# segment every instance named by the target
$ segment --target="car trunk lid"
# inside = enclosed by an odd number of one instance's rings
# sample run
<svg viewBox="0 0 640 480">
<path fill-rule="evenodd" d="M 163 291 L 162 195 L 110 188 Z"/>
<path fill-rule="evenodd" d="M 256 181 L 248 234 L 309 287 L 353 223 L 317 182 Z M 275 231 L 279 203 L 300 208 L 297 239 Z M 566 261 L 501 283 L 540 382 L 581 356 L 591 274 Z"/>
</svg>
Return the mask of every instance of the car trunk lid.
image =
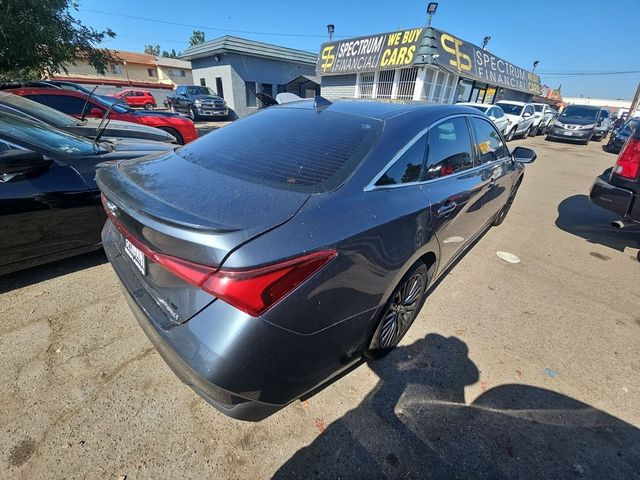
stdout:
<svg viewBox="0 0 640 480">
<path fill-rule="evenodd" d="M 179 323 L 186 321 L 212 301 L 214 297 L 169 271 L 152 258 L 154 253 L 217 269 L 231 252 L 250 239 L 282 224 L 291 219 L 309 197 L 307 193 L 282 190 L 237 179 L 198 166 L 171 152 L 141 160 L 105 164 L 98 169 L 96 177 L 104 196 L 105 207 L 125 238 L 120 238 L 118 248 L 138 277 L 145 290 L 165 312 L 172 322 Z M 144 254 L 143 265 L 136 261 L 137 252 Z"/>
</svg>

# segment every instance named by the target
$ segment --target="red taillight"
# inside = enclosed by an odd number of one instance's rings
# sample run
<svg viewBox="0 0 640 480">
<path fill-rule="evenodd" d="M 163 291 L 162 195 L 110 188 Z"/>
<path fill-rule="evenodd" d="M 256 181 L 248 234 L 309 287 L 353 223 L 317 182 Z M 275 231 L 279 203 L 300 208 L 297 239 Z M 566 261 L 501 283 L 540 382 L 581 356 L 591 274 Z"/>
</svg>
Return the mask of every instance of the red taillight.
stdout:
<svg viewBox="0 0 640 480">
<path fill-rule="evenodd" d="M 629 138 L 620 154 L 613 172 L 619 176 L 630 179 L 636 179 L 640 171 L 640 140 L 635 138 Z"/>
<path fill-rule="evenodd" d="M 198 264 L 154 251 L 142 243 L 125 230 L 114 213 L 109 201 L 102 195 L 102 201 L 108 216 L 122 235 L 126 238 L 147 257 L 184 281 L 200 288 L 239 309 L 253 316 L 259 316 L 285 297 L 337 255 L 337 251 L 331 250 L 318 251 L 279 263 L 252 269 L 228 270 Z"/>
<path fill-rule="evenodd" d="M 291 292 L 337 255 L 337 251 L 328 250 L 314 252 L 297 258 L 268 266 L 245 270 L 220 270 L 207 278 L 201 288 L 239 309 L 253 316 L 259 316 Z"/>
</svg>

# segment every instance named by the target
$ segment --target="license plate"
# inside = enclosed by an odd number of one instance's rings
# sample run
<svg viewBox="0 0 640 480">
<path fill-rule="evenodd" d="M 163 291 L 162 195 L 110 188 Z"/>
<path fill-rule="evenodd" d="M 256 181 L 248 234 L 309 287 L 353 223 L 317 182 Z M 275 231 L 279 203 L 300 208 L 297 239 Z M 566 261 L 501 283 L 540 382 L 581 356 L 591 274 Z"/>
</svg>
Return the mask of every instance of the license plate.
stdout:
<svg viewBox="0 0 640 480">
<path fill-rule="evenodd" d="M 125 252 L 139 271 L 144 275 L 146 275 L 146 259 L 143 253 L 128 240 L 125 237 Z"/>
<path fill-rule="evenodd" d="M 572 136 L 573 134 L 573 132 L 566 131 L 562 133 L 566 136 Z"/>
</svg>

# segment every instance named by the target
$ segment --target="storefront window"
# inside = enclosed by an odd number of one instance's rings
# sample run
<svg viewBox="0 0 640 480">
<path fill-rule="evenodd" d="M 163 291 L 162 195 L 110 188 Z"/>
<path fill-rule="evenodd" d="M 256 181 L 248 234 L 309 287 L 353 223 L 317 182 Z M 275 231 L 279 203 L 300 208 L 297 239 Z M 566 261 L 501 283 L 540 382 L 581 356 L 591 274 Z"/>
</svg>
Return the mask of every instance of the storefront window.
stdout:
<svg viewBox="0 0 640 480">
<path fill-rule="evenodd" d="M 395 70 L 384 70 L 378 72 L 378 76 L 377 91 L 376 98 L 387 99 L 391 99 L 392 97 L 393 86 L 394 82 Z"/>
<path fill-rule="evenodd" d="M 376 72 L 367 72 L 358 74 L 357 89 L 357 98 L 401 99 L 408 100 L 413 99 L 418 72 L 418 68 L 408 68 L 392 70 L 383 70 Z"/>
<path fill-rule="evenodd" d="M 375 77 L 375 72 L 368 72 L 359 74 L 358 93 L 358 98 L 373 98 L 373 89 Z"/>
<path fill-rule="evenodd" d="M 470 97 L 473 86 L 473 81 L 468 80 L 461 77 L 457 87 L 457 102 L 468 102 Z"/>
</svg>

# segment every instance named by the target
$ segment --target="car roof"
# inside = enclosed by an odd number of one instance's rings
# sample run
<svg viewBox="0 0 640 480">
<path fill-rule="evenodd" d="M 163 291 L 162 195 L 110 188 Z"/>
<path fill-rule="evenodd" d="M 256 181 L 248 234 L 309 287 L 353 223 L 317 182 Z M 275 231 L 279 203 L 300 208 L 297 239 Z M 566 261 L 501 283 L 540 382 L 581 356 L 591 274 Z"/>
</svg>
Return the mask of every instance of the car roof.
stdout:
<svg viewBox="0 0 640 480">
<path fill-rule="evenodd" d="M 411 101 L 390 101 L 355 99 L 341 99 L 327 104 L 326 106 L 320 106 L 319 109 L 339 113 L 355 115 L 380 120 L 384 120 L 412 112 L 416 113 L 420 112 L 439 116 L 445 114 L 465 113 L 470 114 L 478 114 L 478 111 L 467 106 L 460 106 L 453 104 L 428 104 L 423 102 Z M 306 99 L 301 101 L 272 106 L 271 108 L 281 108 L 314 109 L 314 99 Z"/>
<path fill-rule="evenodd" d="M 455 104 L 457 105 L 466 106 L 480 107 L 484 107 L 489 108 L 495 106 L 491 104 L 472 102 L 459 102 Z"/>
<path fill-rule="evenodd" d="M 497 102 L 497 104 L 502 103 L 506 104 L 510 104 L 514 105 L 523 106 L 528 104 L 528 102 L 515 101 L 505 100 L 501 100 Z"/>
</svg>

